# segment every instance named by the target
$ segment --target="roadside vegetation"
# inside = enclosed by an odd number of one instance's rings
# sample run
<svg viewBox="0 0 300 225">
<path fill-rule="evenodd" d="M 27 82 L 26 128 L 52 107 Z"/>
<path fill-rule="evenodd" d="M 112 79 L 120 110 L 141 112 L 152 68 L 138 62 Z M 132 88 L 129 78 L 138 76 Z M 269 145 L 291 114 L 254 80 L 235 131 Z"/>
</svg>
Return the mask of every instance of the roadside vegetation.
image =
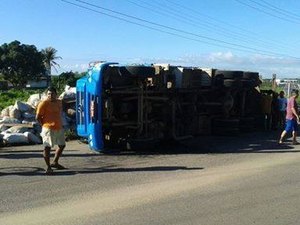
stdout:
<svg viewBox="0 0 300 225">
<path fill-rule="evenodd" d="M 262 84 L 260 85 L 260 89 L 263 90 L 272 90 L 272 80 L 268 79 L 264 79 L 266 80 L 263 80 Z M 278 93 L 284 89 L 281 87 L 276 86 L 274 91 Z"/>
<path fill-rule="evenodd" d="M 51 79 L 51 85 L 54 86 L 59 94 L 63 92 L 66 85 L 70 86 L 71 87 L 76 87 L 76 82 L 77 80 L 85 75 L 85 72 L 81 73 L 75 72 L 64 72 L 57 76 L 52 76 Z"/>
<path fill-rule="evenodd" d="M 52 47 L 47 47 L 41 50 L 40 50 L 34 45 L 23 44 L 16 40 L 12 42 L 0 45 L 0 112 L 5 108 L 14 105 L 17 100 L 19 101 L 26 102 L 31 95 L 36 94 L 40 94 L 44 92 L 47 86 L 53 86 L 57 89 L 58 95 L 64 92 L 66 86 L 75 87 L 77 79 L 83 76 L 86 73 L 69 72 L 65 72 L 57 75 L 53 75 L 51 70 L 54 69 L 57 74 L 59 65 L 58 60 L 63 59 L 57 55 L 57 50 Z M 73 123 L 66 131 L 66 137 L 68 140 L 77 139 L 78 137 L 74 129 Z M 34 89 L 27 85 L 32 83 L 37 84 Z"/>
<path fill-rule="evenodd" d="M 14 105 L 16 100 L 23 101 L 27 101 L 30 95 L 38 93 L 42 93 L 45 89 L 45 87 L 41 89 L 30 89 L 26 88 L 27 81 L 36 81 L 47 80 L 47 86 L 51 85 L 55 87 L 60 95 L 63 92 L 66 85 L 73 87 L 76 85 L 76 80 L 83 76 L 84 73 L 65 72 L 55 76 L 51 75 L 51 69 L 53 68 L 57 73 L 57 67 L 59 67 L 57 60 L 62 59 L 61 57 L 57 55 L 57 50 L 52 47 L 47 47 L 39 51 L 35 45 L 23 44 L 16 40 L 12 42 L 0 45 L 0 110 L 10 105 Z M 9 83 L 11 87 L 9 89 L 8 84 Z"/>
<path fill-rule="evenodd" d="M 269 79 L 265 79 L 260 86 L 260 90 L 272 90 L 272 81 Z M 274 91 L 278 93 L 281 91 L 284 91 L 284 88 L 279 86 L 276 86 L 276 87 Z M 296 101 L 299 106 L 300 104 L 300 98 L 297 98 Z M 300 83 L 299 79 L 298 82 Z M 285 97 L 287 97 L 286 95 Z"/>
<path fill-rule="evenodd" d="M 20 89 L 16 88 L 13 88 L 8 90 L 2 91 L 0 91 L 0 111 L 5 108 L 11 105 L 14 105 L 16 100 L 22 101 L 26 102 L 30 95 L 39 93 L 43 93 L 45 90 L 45 88 L 39 89 L 28 89 L 24 88 Z M 84 73 L 65 72 L 58 76 L 52 76 L 51 79 L 51 85 L 55 87 L 56 88 L 59 95 L 64 92 L 65 86 L 68 85 L 71 87 L 75 87 L 77 79 L 78 79 L 84 75 Z"/>
<path fill-rule="evenodd" d="M 11 89 L 7 91 L 0 91 L 0 111 L 5 108 L 11 105 L 14 105 L 16 100 L 23 101 L 25 101 L 26 102 L 30 95 L 37 93 L 41 93 L 43 91 L 41 90 L 35 90 L 17 89 Z"/>
</svg>

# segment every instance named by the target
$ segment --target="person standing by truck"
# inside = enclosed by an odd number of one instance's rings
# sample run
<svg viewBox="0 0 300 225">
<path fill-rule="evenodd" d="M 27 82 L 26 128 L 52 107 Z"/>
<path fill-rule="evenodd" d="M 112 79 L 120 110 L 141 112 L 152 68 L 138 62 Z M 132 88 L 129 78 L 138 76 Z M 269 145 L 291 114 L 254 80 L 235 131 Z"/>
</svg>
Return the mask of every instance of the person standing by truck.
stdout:
<svg viewBox="0 0 300 225">
<path fill-rule="evenodd" d="M 283 143 L 283 140 L 288 132 L 292 132 L 292 142 L 294 145 L 299 144 L 296 139 L 297 135 L 299 119 L 298 112 L 298 108 L 296 100 L 297 99 L 299 95 L 299 91 L 294 89 L 293 89 L 291 94 L 293 95 L 288 99 L 286 117 L 286 125 L 284 130 L 281 134 L 279 141 L 279 145 Z"/>
<path fill-rule="evenodd" d="M 279 125 L 281 129 L 282 127 L 282 130 L 285 126 L 286 114 L 287 102 L 287 98 L 285 98 L 285 95 L 284 91 L 280 91 L 278 100 L 279 110 Z"/>
<path fill-rule="evenodd" d="M 261 112 L 263 113 L 264 117 L 264 127 L 265 131 L 269 131 L 271 129 L 272 121 L 272 104 L 273 96 L 272 98 L 273 91 L 271 90 L 266 90 L 268 91 L 264 91 L 261 96 Z"/>
<path fill-rule="evenodd" d="M 57 93 L 55 88 L 49 87 L 47 90 L 47 99 L 43 101 L 38 105 L 36 114 L 36 118 L 38 122 L 42 125 L 42 129 L 41 136 L 43 140 L 44 149 L 43 154 L 47 166 L 46 173 L 47 175 L 51 175 L 53 172 L 52 167 L 59 169 L 66 169 L 58 163 L 58 161 L 65 147 L 65 139 L 63 127 L 62 122 L 62 101 L 57 98 Z M 54 158 L 52 163 L 50 165 L 50 154 L 51 148 L 58 144 L 58 148 L 56 150 Z"/>
</svg>

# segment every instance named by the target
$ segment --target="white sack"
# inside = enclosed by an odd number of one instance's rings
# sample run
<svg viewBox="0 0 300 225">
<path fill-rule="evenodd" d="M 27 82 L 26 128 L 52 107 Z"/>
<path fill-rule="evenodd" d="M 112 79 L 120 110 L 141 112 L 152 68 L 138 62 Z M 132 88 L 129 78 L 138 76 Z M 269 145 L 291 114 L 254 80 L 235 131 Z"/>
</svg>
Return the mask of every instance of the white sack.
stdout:
<svg viewBox="0 0 300 225">
<path fill-rule="evenodd" d="M 29 143 L 27 136 L 23 135 L 25 134 L 17 133 L 6 133 L 3 135 L 3 139 L 5 143 L 10 144 L 19 144 L 23 143 L 25 144 Z"/>
<path fill-rule="evenodd" d="M 39 103 L 41 100 L 43 96 L 42 94 L 34 94 L 32 95 L 28 98 L 27 103 L 34 108 L 36 108 Z"/>
<path fill-rule="evenodd" d="M 31 143 L 37 144 L 41 144 L 42 142 L 41 138 L 30 132 L 25 132 L 24 135 L 29 139 L 27 140 Z"/>
<path fill-rule="evenodd" d="M 3 117 L 3 118 L 4 119 L 0 120 L 0 124 L 8 123 L 9 124 L 15 124 L 13 123 L 19 124 L 20 122 L 18 119 L 14 118 L 7 117 Z"/>
<path fill-rule="evenodd" d="M 30 111 L 32 107 L 28 104 L 17 100 L 15 103 L 14 107 L 17 109 L 21 112 L 25 112 Z"/>
<path fill-rule="evenodd" d="M 15 126 L 11 127 L 4 132 L 7 133 L 22 133 L 26 132 L 30 130 L 30 128 L 26 127 L 18 126 Z"/>
<path fill-rule="evenodd" d="M 1 113 L 0 117 L 9 117 L 9 114 L 10 110 L 15 106 L 9 106 L 5 108 L 1 111 Z"/>
<path fill-rule="evenodd" d="M 3 124 L 0 124 L 0 132 L 3 132 L 7 130 L 8 129 L 10 129 L 8 127 Z"/>
<path fill-rule="evenodd" d="M 9 117 L 17 119 L 20 119 L 21 117 L 21 111 L 14 107 L 12 107 L 9 112 Z"/>
</svg>

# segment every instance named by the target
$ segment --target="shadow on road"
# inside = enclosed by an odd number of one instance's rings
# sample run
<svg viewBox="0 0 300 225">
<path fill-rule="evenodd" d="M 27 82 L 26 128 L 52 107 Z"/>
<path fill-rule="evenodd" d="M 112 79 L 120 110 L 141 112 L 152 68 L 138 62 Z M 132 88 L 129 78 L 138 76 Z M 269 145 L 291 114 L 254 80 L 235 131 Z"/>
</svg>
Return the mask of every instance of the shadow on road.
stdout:
<svg viewBox="0 0 300 225">
<path fill-rule="evenodd" d="M 72 160 L 79 157 L 84 158 L 88 164 L 86 165 L 93 165 L 89 164 L 100 159 L 104 154 L 106 157 L 125 156 L 125 158 L 120 158 L 121 160 L 126 159 L 127 156 L 147 157 L 155 157 L 159 155 L 192 154 L 237 154 L 260 153 L 269 154 L 300 153 L 300 145 L 293 146 L 289 138 L 284 144 L 280 145 L 278 143 L 279 131 L 274 131 L 270 132 L 258 132 L 238 135 L 239 137 L 203 136 L 179 142 L 175 142 L 163 143 L 149 150 L 138 149 L 133 151 L 111 150 L 101 154 L 95 153 L 88 150 L 88 146 L 84 145 L 76 150 L 76 145 L 70 146 L 70 150 L 66 150 L 62 156 Z M 55 176 L 64 176 L 80 174 L 113 173 L 144 172 L 164 172 L 180 170 L 201 170 L 205 168 L 200 167 L 168 166 L 135 167 L 131 168 L 126 168 L 115 166 L 106 166 L 94 168 L 89 168 L 88 166 L 85 168 L 75 168 L 64 170 L 55 170 Z M 42 160 L 42 150 L 32 149 L 28 146 L 23 148 L 0 150 L 0 159 L 24 160 L 34 158 Z M 21 176 L 44 176 L 44 168 L 34 167 L 2 167 L 0 170 L 0 176 L 10 176 L 14 175 Z M 102 160 L 108 160 L 104 156 Z"/>
<path fill-rule="evenodd" d="M 6 151 L 6 153 L 2 153 L 0 150 L 0 160 L 1 158 L 6 159 L 23 159 L 38 158 L 42 158 L 43 156 L 43 151 L 41 150 L 37 151 L 31 150 L 26 150 L 22 151 L 12 151 L 10 152 Z M 79 153 L 70 153 L 64 154 L 63 158 L 64 157 L 87 157 L 95 155 L 98 155 L 96 154 L 83 154 L 78 151 L 77 152 Z M 55 150 L 51 151 L 51 157 L 55 156 L 54 155 L 54 151 Z M 69 150 L 64 151 L 67 152 L 69 152 Z M 75 151 L 74 149 L 73 151 Z"/>
<path fill-rule="evenodd" d="M 2 167 L 4 168 L 0 168 L 0 176 L 15 175 L 27 176 L 42 175 L 40 174 L 44 172 L 44 170 L 43 168 L 35 167 Z"/>
<path fill-rule="evenodd" d="M 277 137 L 279 137 L 279 131 L 271 131 L 269 132 L 258 132 L 254 133 L 242 134 L 238 136 L 202 136 L 178 142 L 174 141 L 160 144 L 160 145 L 153 149 L 129 151 L 111 150 L 105 152 L 106 155 L 146 155 L 144 156 L 155 154 L 163 155 L 176 154 L 225 154 L 229 153 L 233 154 L 250 153 L 296 153 L 300 152 L 300 145 L 296 146 L 291 144 L 293 143 L 289 139 L 283 144 L 279 145 L 278 142 Z"/>
<path fill-rule="evenodd" d="M 86 148 L 87 153 L 84 152 L 71 147 L 72 150 L 65 150 L 63 157 L 98 157 L 104 154 L 109 156 L 120 155 L 127 156 L 134 155 L 144 157 L 155 155 L 189 154 L 224 154 L 229 153 L 233 154 L 250 153 L 296 153 L 300 152 L 300 145 L 294 146 L 289 139 L 283 144 L 279 145 L 278 142 L 280 131 L 271 131 L 267 132 L 257 132 L 240 134 L 239 136 L 201 136 L 183 141 L 173 141 L 162 143 L 150 149 L 137 149 L 133 150 L 109 149 L 102 152 L 102 154 L 96 153 L 88 150 L 88 145 L 82 145 L 81 150 Z M 22 150 L 0 150 L 0 158 L 9 159 L 19 159 L 42 158 L 42 150 L 32 150 L 27 146 Z M 52 155 L 55 153 L 52 150 Z"/>
<path fill-rule="evenodd" d="M 222 154 L 231 153 L 235 154 L 248 153 L 296 153 L 300 152 L 300 145 L 292 145 L 291 140 L 286 140 L 284 144 L 278 144 L 278 139 L 280 135 L 280 131 L 271 131 L 269 132 L 257 132 L 253 133 L 243 134 L 237 137 L 201 137 L 196 140 L 183 143 L 181 144 L 186 147 L 184 148 L 198 150 L 205 153 L 216 154 Z M 202 143 L 201 147 L 199 149 L 199 143 Z"/>
<path fill-rule="evenodd" d="M 107 168 L 103 167 L 93 168 L 81 168 L 61 170 L 54 170 L 54 174 L 51 176 L 64 176 L 80 174 L 104 173 L 116 173 L 123 172 L 121 173 L 134 172 L 165 172 L 181 170 L 201 170 L 205 168 L 199 167 L 195 167 L 173 166 L 154 166 L 152 167 L 147 167 L 125 168 Z M 0 168 L 0 176 L 10 176 L 14 175 L 23 176 L 45 176 L 44 172 L 46 171 L 42 168 L 34 167 L 3 167 L 5 168 Z"/>
</svg>

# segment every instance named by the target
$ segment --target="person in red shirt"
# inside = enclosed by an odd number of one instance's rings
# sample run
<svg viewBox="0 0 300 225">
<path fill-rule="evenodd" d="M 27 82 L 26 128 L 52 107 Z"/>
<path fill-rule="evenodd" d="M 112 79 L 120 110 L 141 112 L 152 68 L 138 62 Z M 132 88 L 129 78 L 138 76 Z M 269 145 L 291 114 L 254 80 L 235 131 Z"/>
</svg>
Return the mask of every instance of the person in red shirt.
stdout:
<svg viewBox="0 0 300 225">
<path fill-rule="evenodd" d="M 292 89 L 292 98 L 291 96 L 288 100 L 286 111 L 286 124 L 285 129 L 281 134 L 279 141 L 279 145 L 283 143 L 283 140 L 288 132 L 292 132 L 292 142 L 295 146 L 295 144 L 299 144 L 296 139 L 297 135 L 299 119 L 298 113 L 298 108 L 296 100 L 297 99 L 299 95 L 299 91 L 294 89 L 293 91 Z"/>
<path fill-rule="evenodd" d="M 36 120 L 42 125 L 42 129 L 41 136 L 43 140 L 44 149 L 43 154 L 47 166 L 46 173 L 49 175 L 53 173 L 52 167 L 59 169 L 66 169 L 58 163 L 58 161 L 65 147 L 65 141 L 64 130 L 62 124 L 62 101 L 57 98 L 57 93 L 55 88 L 49 87 L 47 90 L 47 99 L 38 104 L 36 115 Z M 57 147 L 54 158 L 52 163 L 50 165 L 50 155 L 51 147 L 54 147 L 54 145 L 58 145 L 58 149 Z"/>
</svg>

